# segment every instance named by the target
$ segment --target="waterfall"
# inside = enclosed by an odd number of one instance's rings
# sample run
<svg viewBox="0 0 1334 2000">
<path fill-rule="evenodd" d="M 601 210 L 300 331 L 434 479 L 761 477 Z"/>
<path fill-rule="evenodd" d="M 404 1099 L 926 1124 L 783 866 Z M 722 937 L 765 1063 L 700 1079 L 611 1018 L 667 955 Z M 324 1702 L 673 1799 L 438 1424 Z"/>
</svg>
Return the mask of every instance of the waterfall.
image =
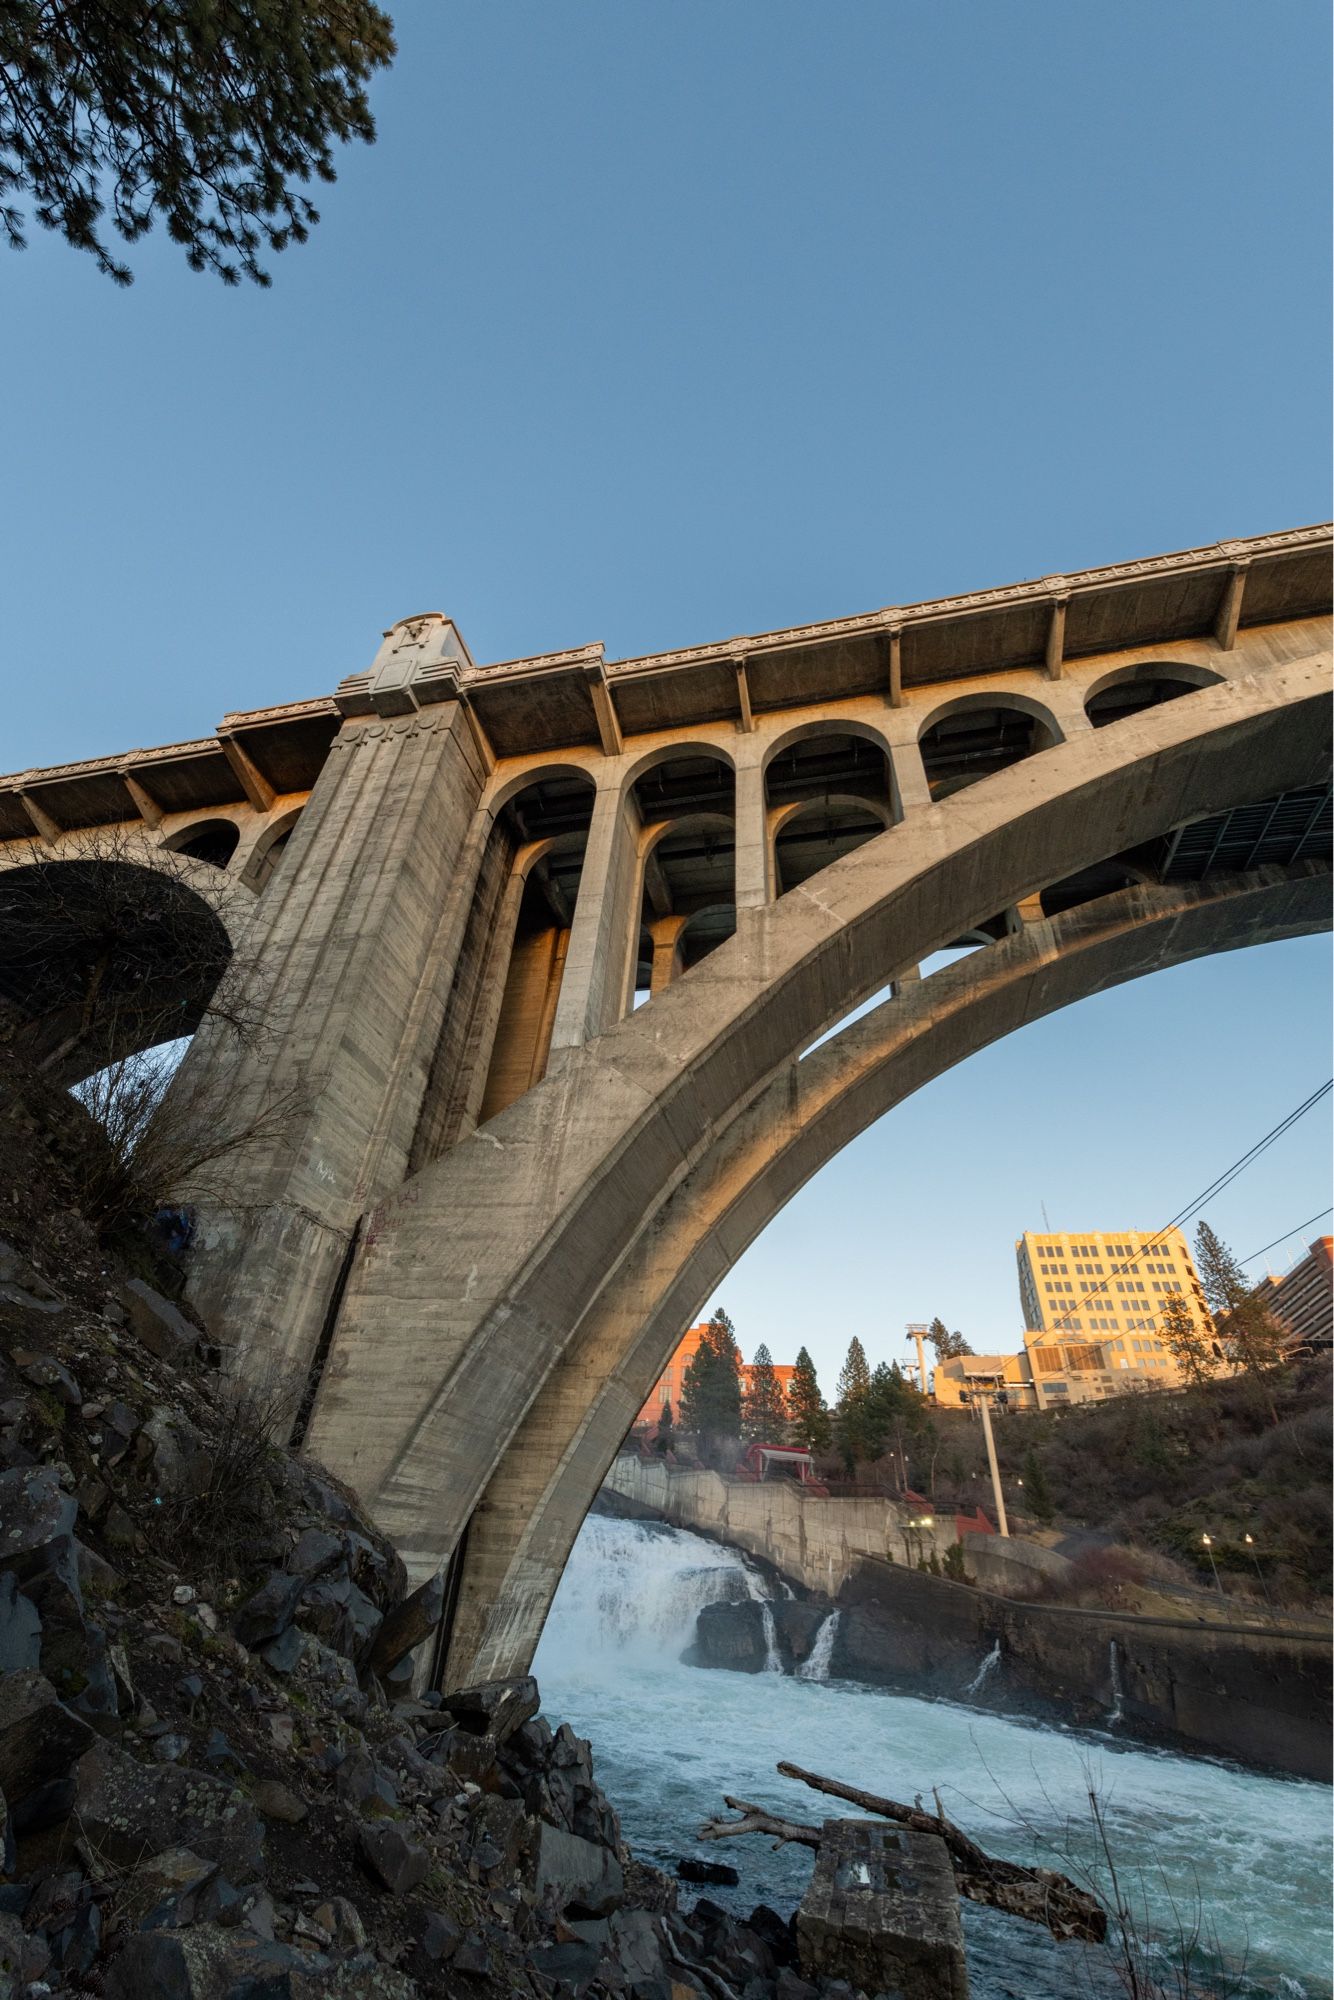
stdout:
<svg viewBox="0 0 1334 2000">
<path fill-rule="evenodd" d="M 799 1669 L 796 1677 L 808 1681 L 823 1682 L 828 1680 L 835 1639 L 841 1616 L 840 1612 L 836 1610 L 829 1613 L 819 1627 L 809 1657 Z"/>
<path fill-rule="evenodd" d="M 761 1605 L 763 1630 L 766 1648 L 765 1671 L 772 1673 L 782 1673 L 784 1669 L 782 1659 L 778 1648 L 775 1622 L 771 1604 L 765 1600 Z"/>
<path fill-rule="evenodd" d="M 1110 1680 L 1112 1696 L 1112 1706 L 1107 1718 L 1108 1727 L 1117 1727 L 1123 1719 L 1123 1690 L 1121 1681 L 1119 1651 L 1117 1641 L 1113 1638 L 1109 1643 Z"/>
<path fill-rule="evenodd" d="M 1000 1663 L 1002 1655 L 1000 1642 L 998 1638 L 992 1648 L 982 1662 L 976 1674 L 965 1690 L 965 1694 L 971 1696 L 980 1690 Z"/>
<path fill-rule="evenodd" d="M 572 1553 L 540 1645 L 548 1670 L 562 1671 L 566 1663 L 587 1667 L 631 1657 L 646 1662 L 676 1658 L 693 1642 L 698 1612 L 714 1602 L 765 1601 L 760 1579 L 743 1555 L 672 1527 L 594 1515 L 587 1519 Z M 766 1628 L 772 1659 L 778 1658 L 770 1611 Z"/>
</svg>

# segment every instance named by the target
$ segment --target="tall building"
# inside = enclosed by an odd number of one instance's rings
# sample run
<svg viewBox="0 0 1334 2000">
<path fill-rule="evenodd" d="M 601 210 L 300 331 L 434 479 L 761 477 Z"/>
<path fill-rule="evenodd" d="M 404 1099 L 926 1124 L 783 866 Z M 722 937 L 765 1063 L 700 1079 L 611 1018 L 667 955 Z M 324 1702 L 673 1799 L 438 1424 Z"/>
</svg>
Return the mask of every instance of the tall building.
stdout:
<svg viewBox="0 0 1334 2000">
<path fill-rule="evenodd" d="M 1025 1325 L 1025 1345 L 1039 1406 L 1118 1394 L 1129 1388 L 1177 1387 L 1182 1376 L 1159 1334 L 1158 1321 L 1167 1294 L 1183 1295 L 1199 1328 L 1212 1340 L 1211 1323 L 1186 1239 L 1179 1228 L 1153 1232 L 1027 1232 L 1016 1244 L 1020 1295 Z"/>
<path fill-rule="evenodd" d="M 1325 1235 L 1310 1244 L 1307 1254 L 1284 1275 L 1268 1275 L 1257 1288 L 1257 1293 L 1275 1318 L 1290 1331 L 1292 1348 L 1314 1350 L 1330 1348 L 1334 1307 L 1332 1255 L 1334 1240 Z"/>
<path fill-rule="evenodd" d="M 635 1423 L 657 1426 L 664 1403 L 670 1402 L 674 1419 L 679 1421 L 681 1396 L 686 1371 L 698 1348 L 708 1323 L 700 1323 L 686 1333 L 640 1411 Z M 786 1396 L 795 1372 L 793 1365 L 775 1364 L 774 1372 Z M 749 1364 L 742 1364 L 742 1387 L 744 1393 L 751 1370 Z"/>
</svg>

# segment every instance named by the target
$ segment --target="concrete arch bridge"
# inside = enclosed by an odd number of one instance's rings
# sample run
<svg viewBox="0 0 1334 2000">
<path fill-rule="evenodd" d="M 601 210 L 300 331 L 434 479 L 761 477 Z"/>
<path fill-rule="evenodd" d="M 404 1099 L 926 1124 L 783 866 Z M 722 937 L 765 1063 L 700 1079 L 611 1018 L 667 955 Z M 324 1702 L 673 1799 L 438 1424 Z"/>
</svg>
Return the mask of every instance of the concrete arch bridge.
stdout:
<svg viewBox="0 0 1334 2000">
<path fill-rule="evenodd" d="M 300 813 L 280 866 L 254 884 L 239 934 L 262 979 L 266 1030 L 258 1049 L 238 1048 L 205 1019 L 177 1085 L 221 1123 L 290 1088 L 293 1114 L 248 1166 L 250 1215 L 206 1214 L 189 1279 L 196 1301 L 247 1363 L 290 1370 L 299 1433 L 358 1488 L 419 1575 L 452 1561 L 447 1678 L 519 1669 L 530 1657 L 572 1540 L 615 1449 L 679 1335 L 747 1244 L 824 1161 L 912 1089 L 1024 1021 L 1157 967 L 1329 923 L 1329 530 L 1318 527 L 642 659 L 607 663 L 597 647 L 478 668 L 449 621 L 433 613 L 390 629 L 371 669 L 291 714 L 304 735 Z M 29 772 L 12 789 L 51 817 L 48 852 L 87 835 L 49 808 L 59 776 Z M 286 710 L 267 710 L 245 739 L 247 761 L 281 763 Z M 978 948 L 923 981 L 919 962 L 960 941 Z M 40 1024 L 40 993 L 9 996 Z"/>
</svg>

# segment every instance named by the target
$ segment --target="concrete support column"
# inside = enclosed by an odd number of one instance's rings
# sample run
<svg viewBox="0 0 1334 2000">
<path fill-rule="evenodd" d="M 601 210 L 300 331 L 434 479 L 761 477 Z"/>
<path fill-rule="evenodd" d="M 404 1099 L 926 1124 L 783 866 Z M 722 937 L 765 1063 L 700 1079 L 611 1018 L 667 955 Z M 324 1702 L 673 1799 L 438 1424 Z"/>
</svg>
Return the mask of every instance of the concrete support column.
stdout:
<svg viewBox="0 0 1334 2000">
<path fill-rule="evenodd" d="M 910 734 L 905 726 L 897 721 L 887 733 L 887 749 L 890 763 L 891 801 L 896 822 L 905 819 L 912 810 L 932 804 L 920 748 L 915 733 Z"/>
<path fill-rule="evenodd" d="M 653 956 L 650 993 L 654 997 L 679 977 L 682 969 L 680 941 L 687 919 L 676 914 L 656 920 L 649 928 L 653 943 Z"/>
<path fill-rule="evenodd" d="M 581 1045 L 620 1019 L 638 935 L 638 898 L 640 887 L 636 807 L 623 790 L 618 769 L 598 788 L 580 880 L 578 895 L 551 1040 L 551 1055 Z"/>
<path fill-rule="evenodd" d="M 278 875 L 257 906 L 234 971 L 248 1032 L 238 1039 L 215 1021 L 204 1025 L 172 1088 L 177 1109 L 205 1132 L 237 1137 L 234 1155 L 221 1156 L 237 1183 L 232 1190 L 212 1168 L 181 1190 L 200 1211 L 188 1282 L 190 1297 L 212 1325 L 236 1343 L 237 1359 L 253 1353 L 291 1378 L 294 1395 L 311 1364 L 357 1221 L 370 1203 L 403 1179 L 438 1032 L 439 995 L 446 992 L 468 908 L 464 858 L 484 778 L 473 741 L 457 703 L 399 720 L 347 723 L 334 744 Z"/>
<path fill-rule="evenodd" d="M 738 760 L 735 775 L 735 905 L 737 910 L 761 907 L 774 899 L 773 859 L 766 814 L 764 773 L 758 742 L 748 744 L 745 760 Z"/>
</svg>

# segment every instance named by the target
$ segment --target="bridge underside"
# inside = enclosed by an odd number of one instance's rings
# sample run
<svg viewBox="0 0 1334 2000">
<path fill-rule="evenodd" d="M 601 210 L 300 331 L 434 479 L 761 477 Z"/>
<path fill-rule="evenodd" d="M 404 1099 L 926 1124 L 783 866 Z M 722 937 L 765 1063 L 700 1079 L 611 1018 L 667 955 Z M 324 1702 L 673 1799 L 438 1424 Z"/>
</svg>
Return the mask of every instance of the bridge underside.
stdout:
<svg viewBox="0 0 1334 2000">
<path fill-rule="evenodd" d="M 1156 967 L 1321 925 L 1329 844 L 1329 531 L 1305 529 L 643 659 L 606 663 L 599 647 L 477 668 L 450 621 L 435 613 L 391 627 L 369 673 L 349 675 L 330 698 L 224 718 L 216 738 L 0 779 L 0 1028 L 62 1079 L 201 1023 L 172 1093 L 175 1109 L 234 1157 L 243 1203 L 186 1184 L 199 1213 L 189 1292 L 235 1360 L 288 1382 L 300 1437 L 353 1483 L 420 1576 L 457 1554 L 451 1678 L 525 1663 L 589 1496 L 678 1335 L 740 1252 L 821 1162 L 920 1083 L 1027 1020 Z M 959 943 L 977 950 L 923 983 L 919 964 Z M 249 1032 L 237 1035 L 227 996 L 244 988 Z M 107 897 L 88 887 L 102 857 L 117 863 Z"/>
<path fill-rule="evenodd" d="M 1329 924 L 1330 875 L 1326 862 L 1299 862 L 1193 884 L 1135 887 L 1031 925 L 904 988 L 774 1077 L 664 1204 L 652 1233 L 618 1269 L 568 1345 L 506 1451 L 471 1518 L 462 1550 L 445 1673 L 448 1684 L 526 1671 L 579 1528 L 613 1458 L 687 1325 L 756 1236 L 820 1167 L 874 1121 L 948 1069 L 1019 1028 L 1096 993 L 1206 955 L 1319 931 Z M 974 1136 L 1004 1152 L 1004 1124 Z"/>
<path fill-rule="evenodd" d="M 1309 848 L 1328 782 L 1324 661 L 1280 665 L 1067 740 L 891 825 L 772 904 L 738 913 L 736 934 L 650 1005 L 561 1057 L 542 1082 L 369 1213 L 322 1371 L 311 1445 L 355 1482 L 420 1573 L 437 1568 L 472 1521 L 449 1673 L 521 1662 L 534 1643 L 566 1549 L 605 1465 L 677 1335 L 717 1279 L 809 1173 L 904 1092 L 1028 1017 L 1180 957 L 1316 928 L 1325 921 L 1326 882 L 1300 858 L 1278 879 L 1259 866 L 1236 885 L 1142 882 L 1105 900 L 1042 918 L 1041 892 L 1087 880 L 1111 859 L 1123 880 L 1142 874 L 1163 830 L 1217 818 L 1210 851 L 1233 854 L 1238 816 L 1260 807 L 1244 857 Z M 914 990 L 912 968 L 938 948 L 985 928 L 1007 909 L 1034 919 Z M 878 1035 L 887 1051 L 813 1116 L 809 1093 Z M 888 980 L 901 990 L 875 1014 L 799 1062 L 799 1053 Z M 1288 848 L 1264 849 L 1264 830 L 1283 824 Z"/>
</svg>

